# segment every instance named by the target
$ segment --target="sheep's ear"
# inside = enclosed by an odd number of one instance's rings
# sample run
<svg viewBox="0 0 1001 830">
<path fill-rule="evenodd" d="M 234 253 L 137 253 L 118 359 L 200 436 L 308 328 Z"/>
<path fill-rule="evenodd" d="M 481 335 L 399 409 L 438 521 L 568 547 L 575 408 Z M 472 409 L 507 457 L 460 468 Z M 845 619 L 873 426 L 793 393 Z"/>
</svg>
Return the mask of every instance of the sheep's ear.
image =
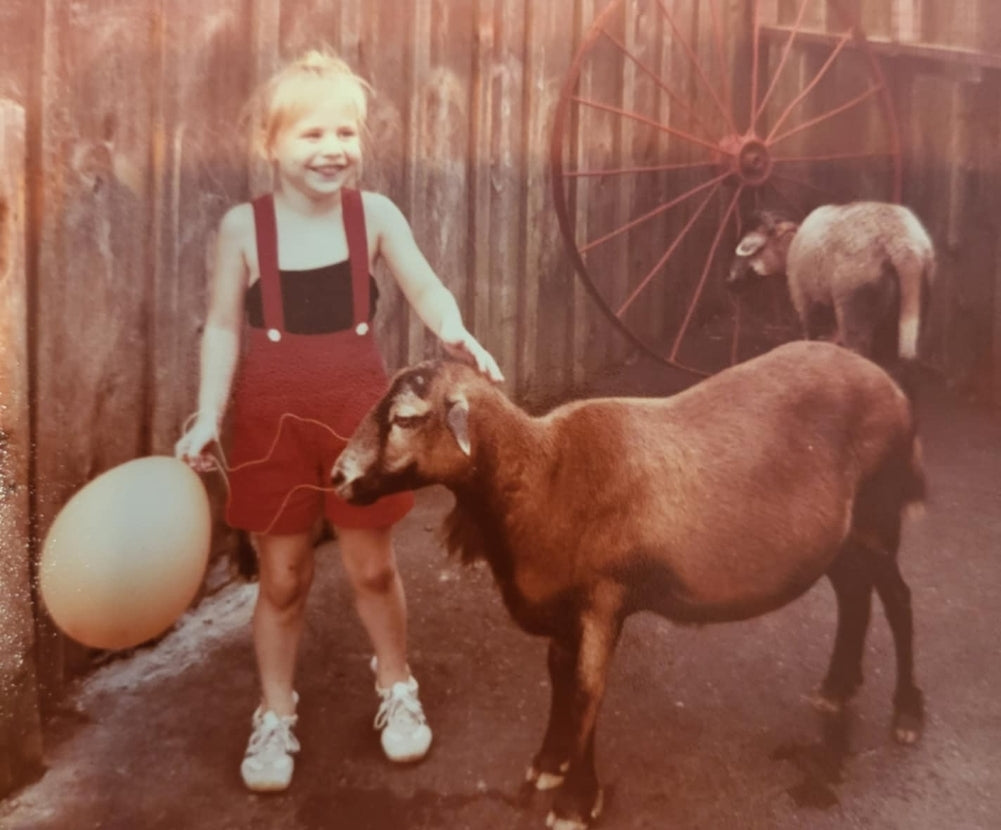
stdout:
<svg viewBox="0 0 1001 830">
<path fill-rule="evenodd" d="M 747 257 L 751 256 L 758 252 L 764 246 L 767 241 L 767 236 L 763 233 L 759 231 L 752 231 L 742 238 L 735 251 L 738 256 Z"/>
<path fill-rule="evenodd" d="M 469 438 L 468 425 L 469 405 L 465 397 L 447 401 L 447 407 L 446 422 L 450 431 L 463 453 L 467 456 L 471 456 L 471 446 Z"/>
</svg>

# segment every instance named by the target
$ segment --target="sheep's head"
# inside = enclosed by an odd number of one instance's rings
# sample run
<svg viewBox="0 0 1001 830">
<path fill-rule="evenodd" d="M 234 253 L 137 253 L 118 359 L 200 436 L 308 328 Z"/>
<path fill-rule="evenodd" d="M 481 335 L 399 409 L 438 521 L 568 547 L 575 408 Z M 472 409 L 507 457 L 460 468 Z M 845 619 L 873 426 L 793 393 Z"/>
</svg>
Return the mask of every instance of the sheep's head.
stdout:
<svg viewBox="0 0 1001 830">
<path fill-rule="evenodd" d="M 445 360 L 425 362 L 400 371 L 393 379 L 389 390 L 363 419 L 332 468 L 331 481 L 339 497 L 357 504 L 366 504 L 388 494 L 436 483 L 449 484 L 461 479 L 470 466 L 472 450 L 469 431 L 467 390 L 488 383 L 470 367 L 458 362 Z"/>
<path fill-rule="evenodd" d="M 744 234 L 737 247 L 726 283 L 728 288 L 735 290 L 743 287 L 756 278 L 784 275 L 789 245 L 798 227 L 796 223 L 783 218 L 772 212 L 763 211 L 754 215 L 749 223 L 750 230 Z"/>
</svg>

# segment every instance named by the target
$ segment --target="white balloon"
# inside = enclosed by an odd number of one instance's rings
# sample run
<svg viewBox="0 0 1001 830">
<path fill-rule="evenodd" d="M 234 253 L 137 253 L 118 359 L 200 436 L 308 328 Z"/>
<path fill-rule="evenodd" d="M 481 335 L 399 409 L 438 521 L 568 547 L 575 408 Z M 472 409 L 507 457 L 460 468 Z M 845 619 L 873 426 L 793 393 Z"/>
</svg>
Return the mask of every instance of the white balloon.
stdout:
<svg viewBox="0 0 1001 830">
<path fill-rule="evenodd" d="M 48 530 L 40 558 L 39 589 L 47 610 L 58 627 L 71 638 L 91 647 L 114 650 L 132 647 L 156 637 L 168 629 L 191 604 L 205 576 L 211 540 L 212 518 L 206 491 L 198 475 L 180 460 L 165 455 L 135 459 L 108 470 L 88 483 L 65 504 Z"/>
</svg>

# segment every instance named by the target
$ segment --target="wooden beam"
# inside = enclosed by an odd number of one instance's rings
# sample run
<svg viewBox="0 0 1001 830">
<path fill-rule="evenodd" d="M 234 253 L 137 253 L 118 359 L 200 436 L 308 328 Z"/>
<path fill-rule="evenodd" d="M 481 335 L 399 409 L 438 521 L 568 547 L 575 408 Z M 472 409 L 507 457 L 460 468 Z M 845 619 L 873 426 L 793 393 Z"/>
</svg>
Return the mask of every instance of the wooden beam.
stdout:
<svg viewBox="0 0 1001 830">
<path fill-rule="evenodd" d="M 28 457 L 31 441 L 30 430 L 27 356 L 26 205 L 26 180 L 25 107 L 6 99 L 0 99 L 0 530 L 0 718 L 0 797 L 25 780 L 25 768 L 41 762 L 42 748 L 34 654 L 34 620 L 30 584 Z"/>
</svg>

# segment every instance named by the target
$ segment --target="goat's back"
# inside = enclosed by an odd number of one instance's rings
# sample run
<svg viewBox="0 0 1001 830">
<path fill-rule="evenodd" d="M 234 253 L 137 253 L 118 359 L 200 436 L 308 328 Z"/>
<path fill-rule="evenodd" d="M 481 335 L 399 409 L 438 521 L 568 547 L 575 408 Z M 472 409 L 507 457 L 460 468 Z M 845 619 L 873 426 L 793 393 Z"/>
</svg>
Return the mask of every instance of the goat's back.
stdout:
<svg viewBox="0 0 1001 830">
<path fill-rule="evenodd" d="M 849 533 L 855 496 L 892 456 L 909 453 L 914 433 L 908 401 L 892 379 L 874 363 L 832 344 L 798 341 L 725 371 L 667 399 L 610 399 L 578 402 L 558 409 L 546 419 L 561 454 L 548 466 L 546 488 L 537 490 L 533 508 L 547 516 L 546 536 L 573 545 L 599 569 L 614 568 L 617 556 L 667 562 L 679 595 L 688 597 L 693 616 L 740 617 L 779 605 L 812 583 L 827 567 Z"/>
</svg>

